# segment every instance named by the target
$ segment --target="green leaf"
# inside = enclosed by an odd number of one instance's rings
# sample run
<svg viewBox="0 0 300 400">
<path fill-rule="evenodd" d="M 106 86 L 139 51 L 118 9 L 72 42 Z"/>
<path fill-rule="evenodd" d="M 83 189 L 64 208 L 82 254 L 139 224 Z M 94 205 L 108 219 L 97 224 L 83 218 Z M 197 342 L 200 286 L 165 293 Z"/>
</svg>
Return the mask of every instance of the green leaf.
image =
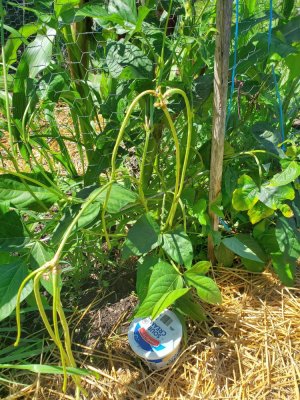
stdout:
<svg viewBox="0 0 300 400">
<path fill-rule="evenodd" d="M 26 230 L 20 217 L 16 211 L 10 211 L 4 214 L 0 214 L 0 248 L 2 252 L 7 251 L 11 252 L 15 251 L 22 250 L 29 241 L 29 236 Z"/>
<path fill-rule="evenodd" d="M 269 185 L 272 186 L 283 186 L 294 181 L 300 174 L 300 165 L 297 161 L 293 161 L 289 163 L 289 164 L 283 171 L 273 176 L 271 180 Z"/>
<path fill-rule="evenodd" d="M 144 257 L 139 259 L 137 266 L 137 271 L 136 290 L 140 303 L 142 303 L 145 298 L 146 297 L 149 285 L 150 278 L 152 273 L 155 266 L 159 261 L 158 257 L 156 257 L 152 255 L 147 255 Z"/>
<path fill-rule="evenodd" d="M 137 16 L 136 1 L 134 0 L 110 0 L 108 8 L 108 12 L 111 14 L 115 14 L 119 16 L 125 21 L 127 21 L 133 24 L 135 24 L 137 20 Z"/>
<path fill-rule="evenodd" d="M 300 34 L 299 30 L 300 22 L 300 15 L 297 15 L 297 16 L 293 18 L 285 24 L 279 26 L 274 29 L 274 33 L 278 31 L 284 36 L 285 41 L 289 44 L 295 43 L 300 41 Z"/>
<path fill-rule="evenodd" d="M 108 67 L 110 73 L 113 78 L 128 79 L 151 79 L 153 66 L 149 58 L 136 46 L 129 43 L 125 44 L 121 42 L 110 42 L 107 47 L 107 55 L 106 60 Z"/>
<path fill-rule="evenodd" d="M 107 212 L 112 213 L 110 214 L 118 213 L 124 210 L 125 207 L 136 202 L 137 202 L 138 198 L 137 194 L 133 192 L 118 184 L 113 184 L 111 189 L 107 206 Z M 107 189 L 98 196 L 96 200 L 103 204 L 106 197 Z"/>
<path fill-rule="evenodd" d="M 166 293 L 158 300 L 153 309 L 151 316 L 152 320 L 155 320 L 164 310 L 170 306 L 178 299 L 186 294 L 190 289 L 191 288 L 180 288 Z"/>
<path fill-rule="evenodd" d="M 16 306 L 16 301 L 18 290 L 22 282 L 27 275 L 28 271 L 27 265 L 23 261 L 16 257 L 14 263 L 4 264 L 0 265 L 0 274 L 1 278 L 0 283 L 0 321 L 9 316 L 14 310 Z M 24 300 L 31 292 L 33 288 L 32 282 L 29 282 L 22 291 L 21 300 Z"/>
<path fill-rule="evenodd" d="M 115 13 L 108 13 L 106 9 L 103 6 L 103 5 L 96 2 L 88 2 L 90 3 L 85 3 L 76 13 L 76 17 L 83 17 L 96 18 L 98 23 L 101 25 L 105 25 L 109 22 L 115 23 L 118 24 L 123 25 L 125 21 L 124 20 L 122 16 Z"/>
<path fill-rule="evenodd" d="M 205 315 L 204 311 L 200 304 L 196 302 L 191 298 L 190 293 L 189 293 L 176 300 L 175 304 L 175 308 L 180 312 L 196 321 L 200 321 L 198 322 L 204 321 L 207 319 Z"/>
<path fill-rule="evenodd" d="M 19 178 L 9 174 L 4 174 L 0 176 L 0 197 L 1 201 L 9 202 L 13 207 L 21 209 L 32 209 L 38 211 L 44 210 L 40 202 L 42 202 L 46 207 L 50 207 L 52 205 L 58 200 L 58 196 L 51 191 L 44 187 L 39 186 L 31 183 L 29 184 L 25 179 L 23 183 Z M 36 178 L 36 174 L 27 174 L 26 177 L 31 178 Z"/>
<path fill-rule="evenodd" d="M 19 48 L 22 44 L 28 45 L 27 38 L 34 34 L 40 29 L 40 25 L 36 23 L 32 24 L 27 24 L 22 26 L 19 30 L 15 30 L 11 33 L 6 42 L 4 50 L 5 52 L 6 64 L 10 65 L 17 61 L 17 52 Z"/>
<path fill-rule="evenodd" d="M 251 272 L 263 272 L 265 268 L 265 263 L 258 262 L 256 261 L 250 260 L 246 258 L 241 257 L 241 261 L 246 269 Z"/>
<path fill-rule="evenodd" d="M 261 188 L 259 195 L 259 200 L 263 203 L 268 207 L 274 210 L 278 209 L 283 201 L 288 200 L 293 200 L 295 196 L 294 188 L 290 185 L 280 186 L 275 186 L 277 187 L 267 185 L 263 185 Z"/>
<path fill-rule="evenodd" d="M 280 280 L 283 284 L 290 287 L 294 285 L 295 284 L 296 264 L 296 260 L 285 252 L 285 253 L 278 252 L 276 253 L 271 253 L 272 263 L 273 268 Z"/>
<path fill-rule="evenodd" d="M 283 0 L 283 7 L 282 12 L 283 16 L 287 19 L 289 18 L 291 14 L 295 4 L 295 0 Z"/>
<path fill-rule="evenodd" d="M 259 190 L 257 186 L 251 177 L 247 175 L 242 175 L 238 180 L 239 187 L 234 190 L 233 194 L 232 203 L 234 208 L 241 211 L 248 210 L 254 206 L 257 202 L 259 198 L 258 196 Z"/>
<path fill-rule="evenodd" d="M 274 212 L 274 210 L 268 207 L 264 204 L 262 202 L 258 201 L 249 211 L 248 209 L 248 215 L 251 223 L 254 224 L 255 224 L 263 219 L 268 217 L 272 215 Z"/>
<path fill-rule="evenodd" d="M 50 249 L 45 246 L 42 242 L 36 241 L 32 247 L 30 253 L 30 264 L 32 269 L 36 269 L 40 267 L 46 263 L 47 262 L 51 260 L 54 255 L 54 252 Z"/>
<path fill-rule="evenodd" d="M 126 238 L 124 246 L 123 255 L 126 258 L 131 255 L 140 255 L 145 254 L 149 252 L 157 247 L 161 244 L 161 240 L 160 229 L 158 225 L 149 212 L 146 214 L 142 215 L 130 229 Z"/>
<path fill-rule="evenodd" d="M 289 220 L 283 217 L 280 217 L 277 222 L 275 231 L 275 235 L 280 249 L 282 253 L 288 254 L 296 259 L 300 256 L 300 234 L 295 225 L 293 220 Z"/>
<path fill-rule="evenodd" d="M 278 220 L 275 229 L 272 225 L 259 234 L 259 239 L 266 252 L 271 255 L 273 269 L 278 276 L 282 283 L 288 286 L 293 286 L 295 279 L 295 275 L 297 262 L 300 252 L 300 235 L 292 220 L 288 220 L 281 216 Z"/>
<path fill-rule="evenodd" d="M 231 267 L 233 263 L 235 256 L 234 252 L 233 252 L 229 249 L 221 242 L 219 246 L 216 247 L 214 251 L 215 253 L 216 258 L 218 262 L 226 267 Z"/>
<path fill-rule="evenodd" d="M 120 212 L 127 206 L 137 201 L 138 196 L 129 190 L 118 184 L 113 184 L 111 188 L 110 194 L 107 206 L 107 212 L 112 214 Z M 93 223 L 99 214 L 102 205 L 106 199 L 107 189 L 99 194 L 95 199 L 85 210 L 80 217 L 72 232 L 77 231 L 84 227 L 88 226 Z M 78 204 L 66 208 L 63 216 L 53 232 L 52 243 L 55 244 L 59 243 L 65 231 L 79 211 L 82 205 Z M 94 191 L 99 189 L 94 186 L 83 188 L 83 190 L 77 193 L 77 197 L 78 197 L 84 200 L 89 196 L 93 196 Z"/>
<path fill-rule="evenodd" d="M 193 257 L 193 248 L 190 240 L 188 236 L 181 227 L 177 227 L 174 231 L 163 234 L 163 244 L 162 248 L 174 261 L 182 265 L 184 265 L 188 268 L 190 268 L 192 263 Z"/>
<path fill-rule="evenodd" d="M 30 265 L 32 269 L 36 269 L 40 267 L 53 258 L 54 254 L 53 250 L 47 247 L 42 243 L 37 241 L 38 242 L 35 242 L 32 248 L 31 247 L 29 262 L 30 260 Z M 53 296 L 52 274 L 50 273 L 47 278 L 43 277 L 40 279 L 42 285 L 47 291 L 49 293 Z M 62 282 L 61 277 L 60 275 L 58 279 L 59 281 L 59 286 L 62 286 Z"/>
<path fill-rule="evenodd" d="M 278 208 L 286 218 L 290 218 L 294 216 L 294 213 L 290 206 L 286 204 L 282 204 L 278 206 Z"/>
<path fill-rule="evenodd" d="M 142 31 L 142 24 L 145 19 L 149 13 L 150 11 L 150 9 L 148 7 L 144 6 L 140 6 L 138 9 L 138 17 L 136 23 L 135 32 L 139 32 Z"/>
<path fill-rule="evenodd" d="M 224 218 L 223 208 L 222 201 L 222 194 L 220 193 L 214 201 L 215 202 L 212 202 L 210 206 L 210 210 L 215 213 L 218 217 Z"/>
<path fill-rule="evenodd" d="M 211 262 L 209 261 L 199 261 L 189 269 L 189 272 L 191 272 L 199 274 L 203 274 L 203 275 L 207 273 L 211 267 Z"/>
<path fill-rule="evenodd" d="M 288 67 L 290 71 L 289 75 L 289 79 L 291 79 L 298 78 L 299 72 L 300 58 L 300 52 L 299 52 L 295 54 L 290 54 L 287 58 L 286 56 L 285 62 Z"/>
<path fill-rule="evenodd" d="M 69 206 L 65 209 L 63 217 L 53 231 L 53 235 L 51 240 L 51 244 L 55 245 L 59 244 L 66 230 L 73 220 L 78 213 L 81 207 L 80 205 L 75 205 L 73 206 Z M 100 213 L 101 203 L 97 201 L 95 201 L 88 206 L 84 211 L 80 217 L 77 223 L 72 230 L 71 235 L 83 228 L 88 226 L 93 223 L 99 214 Z"/>
<path fill-rule="evenodd" d="M 161 299 L 165 294 L 173 291 L 174 290 L 182 288 L 183 284 L 182 279 L 180 275 L 168 262 L 161 261 L 153 267 L 153 271 L 150 278 L 149 284 L 149 288 L 146 296 L 144 300 L 139 307 L 135 317 L 146 317 L 151 315 L 155 306 Z"/>
<path fill-rule="evenodd" d="M 208 224 L 207 215 L 207 202 L 205 199 L 201 198 L 191 207 L 189 207 L 189 212 L 192 216 L 196 217 L 201 225 L 205 226 Z"/>
<path fill-rule="evenodd" d="M 255 242 L 257 246 L 259 246 L 255 241 L 256 240 L 252 239 L 249 235 L 249 242 L 246 241 L 244 237 L 239 240 L 238 237 L 234 236 L 235 237 L 226 238 L 222 240 L 223 245 L 239 256 L 244 258 L 258 262 L 263 262 L 263 258 L 262 260 L 256 253 L 257 249 L 255 245 L 255 247 L 253 246 L 254 242 Z M 262 252 L 259 252 L 261 257 L 262 256 Z M 251 248 L 248 246 L 252 244 Z M 254 251 L 252 248 L 254 247 Z"/>
<path fill-rule="evenodd" d="M 63 374 L 64 372 L 63 368 L 58 366 L 45 365 L 39 364 L 23 364 L 25 365 L 17 364 L 0 364 L 0 368 L 5 369 L 13 369 L 24 370 L 32 372 L 39 374 Z M 88 370 L 71 367 L 67 367 L 66 370 L 68 374 L 72 375 L 85 376 L 94 375 L 98 375 L 92 371 L 88 371 Z"/>
<path fill-rule="evenodd" d="M 184 274 L 185 279 L 188 284 L 196 288 L 197 293 L 200 299 L 208 303 L 213 304 L 221 304 L 222 300 L 221 294 L 219 289 L 215 282 L 210 278 L 187 270 Z"/>
</svg>

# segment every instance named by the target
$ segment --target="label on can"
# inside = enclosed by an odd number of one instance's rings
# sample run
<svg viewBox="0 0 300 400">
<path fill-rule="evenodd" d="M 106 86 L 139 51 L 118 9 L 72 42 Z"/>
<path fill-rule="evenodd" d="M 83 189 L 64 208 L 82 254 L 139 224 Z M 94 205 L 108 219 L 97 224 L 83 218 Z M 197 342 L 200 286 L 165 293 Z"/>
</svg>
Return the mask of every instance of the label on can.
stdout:
<svg viewBox="0 0 300 400">
<path fill-rule="evenodd" d="M 179 350 L 180 344 L 182 337 L 182 326 L 179 320 L 175 314 L 169 310 L 165 310 L 153 321 L 149 318 L 139 318 L 134 320 L 129 327 L 128 337 L 129 343 L 134 352 L 142 358 L 149 364 L 157 369 L 164 367 L 166 365 L 175 359 Z"/>
</svg>

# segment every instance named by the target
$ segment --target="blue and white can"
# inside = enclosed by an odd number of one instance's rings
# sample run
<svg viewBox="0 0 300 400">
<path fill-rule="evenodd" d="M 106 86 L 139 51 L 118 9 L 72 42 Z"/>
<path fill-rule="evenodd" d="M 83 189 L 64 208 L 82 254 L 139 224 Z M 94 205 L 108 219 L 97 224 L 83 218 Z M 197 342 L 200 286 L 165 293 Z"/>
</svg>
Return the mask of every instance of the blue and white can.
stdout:
<svg viewBox="0 0 300 400">
<path fill-rule="evenodd" d="M 128 335 L 128 340 L 131 347 L 134 352 L 145 361 L 148 366 L 153 369 L 161 369 L 173 363 L 178 355 L 182 338 L 182 326 L 177 316 L 171 311 L 166 309 L 153 321 L 149 318 L 138 318 L 133 320 L 129 328 Z"/>
</svg>

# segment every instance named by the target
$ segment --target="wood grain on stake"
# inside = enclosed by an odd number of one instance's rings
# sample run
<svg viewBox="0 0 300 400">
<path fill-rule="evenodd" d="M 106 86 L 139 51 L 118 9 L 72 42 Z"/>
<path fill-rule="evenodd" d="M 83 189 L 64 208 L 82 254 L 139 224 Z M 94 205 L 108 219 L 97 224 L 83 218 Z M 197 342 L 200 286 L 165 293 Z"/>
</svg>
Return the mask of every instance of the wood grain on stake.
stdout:
<svg viewBox="0 0 300 400">
<path fill-rule="evenodd" d="M 214 69 L 214 98 L 213 117 L 212 140 L 211 154 L 210 177 L 209 204 L 209 213 L 213 230 L 218 231 L 218 216 L 211 211 L 211 205 L 216 199 L 221 191 L 224 148 L 224 142 L 226 118 L 228 83 L 229 53 L 230 45 L 230 39 L 232 12 L 232 0 L 217 0 L 216 29 L 217 27 Z M 208 256 L 211 261 L 215 261 L 213 240 L 211 234 L 208 239 Z"/>
</svg>

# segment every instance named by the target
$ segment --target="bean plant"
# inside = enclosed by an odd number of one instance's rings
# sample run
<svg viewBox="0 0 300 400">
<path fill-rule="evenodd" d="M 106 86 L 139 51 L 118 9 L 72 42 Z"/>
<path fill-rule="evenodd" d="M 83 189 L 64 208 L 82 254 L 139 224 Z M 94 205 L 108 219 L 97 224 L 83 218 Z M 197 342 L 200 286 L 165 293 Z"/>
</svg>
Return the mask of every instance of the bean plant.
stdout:
<svg viewBox="0 0 300 400">
<path fill-rule="evenodd" d="M 178 0 L 160 1 L 111 0 L 102 2 L 36 0 L 33 7 L 13 6 L 34 15 L 35 23 L 28 23 L 17 29 L 11 24 L 1 24 L 2 43 L 0 93 L 1 132 L 0 201 L 0 319 L 3 324 L 16 318 L 17 331 L 16 346 L 22 343 L 21 327 L 22 323 L 21 305 L 37 309 L 52 342 L 60 351 L 61 369 L 46 371 L 63 373 L 63 390 L 67 390 L 67 375 L 71 374 L 77 389 L 77 398 L 83 389 L 80 384 L 80 375 L 88 372 L 76 368 L 64 301 L 68 296 L 67 284 L 78 288 L 82 284 L 75 281 L 82 271 L 80 263 L 86 263 L 86 275 L 97 258 L 106 268 L 120 261 L 112 260 L 113 249 L 119 249 L 123 260 L 128 260 L 136 266 L 136 292 L 139 302 L 133 316 L 156 318 L 165 308 L 172 307 L 183 323 L 187 317 L 200 322 L 207 319 L 205 309 L 210 304 L 222 304 L 221 293 L 212 276 L 210 263 L 207 259 L 207 237 L 212 234 L 217 262 L 229 268 L 245 268 L 252 273 L 262 273 L 268 265 L 285 286 L 294 286 L 299 247 L 299 139 L 298 130 L 300 77 L 297 65 L 299 58 L 299 17 L 294 1 L 275 2 L 273 29 L 270 36 L 269 11 L 266 5 L 244 0 L 240 13 L 237 53 L 232 48 L 231 65 L 237 60 L 231 101 L 227 121 L 222 192 L 210 209 L 220 217 L 220 230 L 213 232 L 208 214 L 208 189 L 212 121 L 215 7 L 211 2 Z M 68 127 L 63 129 L 57 113 L 61 109 L 67 109 Z M 1 2 L 2 22 L 9 19 Z M 13 367 L 3 363 L 0 368 Z"/>
</svg>

